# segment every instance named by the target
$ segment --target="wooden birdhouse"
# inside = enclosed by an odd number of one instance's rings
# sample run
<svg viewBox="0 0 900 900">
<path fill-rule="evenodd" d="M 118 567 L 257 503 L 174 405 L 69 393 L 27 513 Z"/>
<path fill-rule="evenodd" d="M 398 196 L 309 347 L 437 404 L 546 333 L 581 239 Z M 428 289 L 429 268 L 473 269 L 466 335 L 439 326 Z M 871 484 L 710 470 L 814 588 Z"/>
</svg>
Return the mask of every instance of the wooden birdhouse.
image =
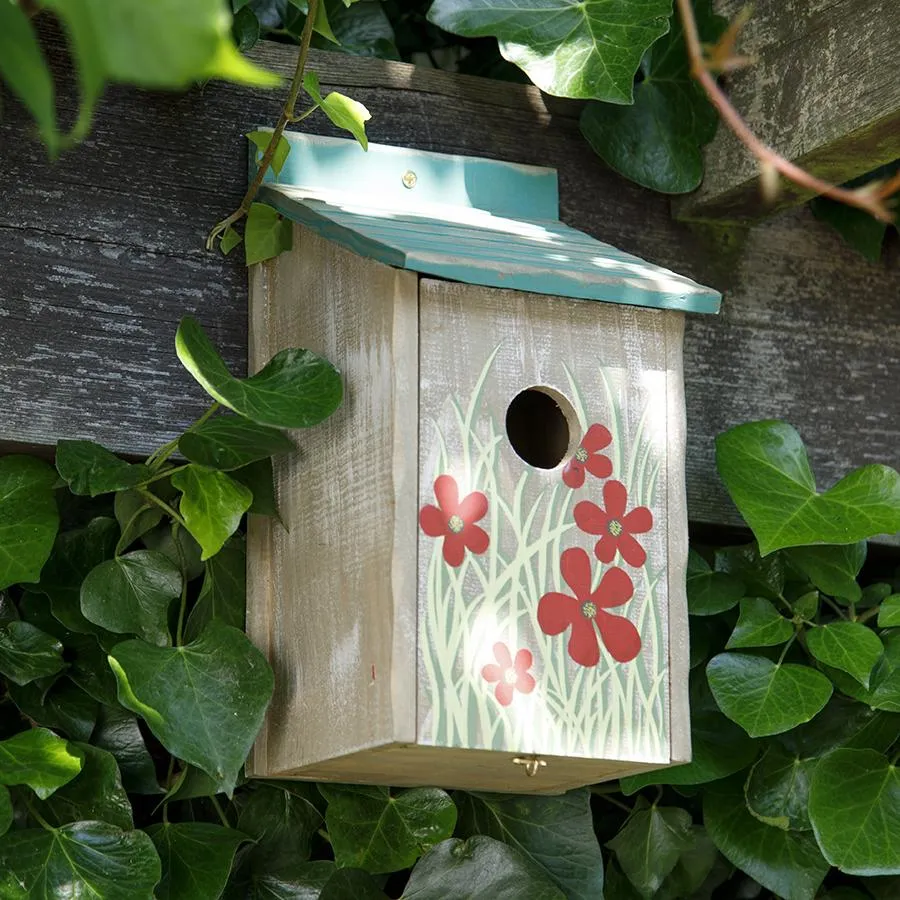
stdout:
<svg viewBox="0 0 900 900">
<path fill-rule="evenodd" d="M 686 575 L 687 544 L 682 338 L 685 312 L 716 313 L 720 294 L 563 225 L 559 220 L 555 170 L 374 145 L 366 155 L 353 141 L 295 135 L 280 181 L 263 187 L 260 198 L 295 223 L 293 250 L 255 268 L 251 275 L 250 364 L 254 372 L 285 346 L 306 347 L 332 360 L 344 374 L 345 403 L 325 425 L 297 434 L 298 453 L 275 461 L 277 492 L 282 521 L 252 517 L 249 533 L 248 630 L 277 673 L 275 695 L 248 769 L 253 776 L 550 793 L 690 760 Z"/>
</svg>

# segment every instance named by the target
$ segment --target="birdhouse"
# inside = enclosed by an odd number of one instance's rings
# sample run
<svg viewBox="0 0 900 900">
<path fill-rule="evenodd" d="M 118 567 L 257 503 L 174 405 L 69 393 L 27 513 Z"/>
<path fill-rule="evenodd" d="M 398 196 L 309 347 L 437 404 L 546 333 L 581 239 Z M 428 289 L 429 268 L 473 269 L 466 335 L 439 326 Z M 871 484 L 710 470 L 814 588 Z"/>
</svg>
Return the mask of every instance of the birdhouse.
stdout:
<svg viewBox="0 0 900 900">
<path fill-rule="evenodd" d="M 324 425 L 297 434 L 298 452 L 274 461 L 281 520 L 251 517 L 248 539 L 248 631 L 275 669 L 276 692 L 247 770 L 254 776 L 523 792 L 554 792 L 690 760 L 686 578 L 687 541 L 682 340 L 685 312 L 716 313 L 720 294 L 560 223 L 555 170 L 374 145 L 365 153 L 352 141 L 295 135 L 278 183 L 266 183 L 259 197 L 293 222 L 293 249 L 251 271 L 250 368 L 256 372 L 280 349 L 305 346 L 337 364 L 345 381 L 345 403 Z"/>
</svg>

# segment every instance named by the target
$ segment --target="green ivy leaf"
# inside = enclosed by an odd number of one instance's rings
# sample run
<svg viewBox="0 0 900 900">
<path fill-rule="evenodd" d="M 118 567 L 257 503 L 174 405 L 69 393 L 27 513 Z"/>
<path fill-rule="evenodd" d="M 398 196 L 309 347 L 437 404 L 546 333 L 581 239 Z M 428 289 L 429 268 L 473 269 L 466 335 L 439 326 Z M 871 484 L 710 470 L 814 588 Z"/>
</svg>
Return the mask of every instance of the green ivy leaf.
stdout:
<svg viewBox="0 0 900 900">
<path fill-rule="evenodd" d="M 883 628 L 887 628 L 900 626 L 900 594 L 892 594 L 883 600 L 879 611 L 877 621 L 878 627 Z"/>
<path fill-rule="evenodd" d="M 711 616 L 729 610 L 738 604 L 744 595 L 745 587 L 742 581 L 731 575 L 719 572 L 713 572 L 710 567 L 700 555 L 691 549 L 689 556 L 687 579 L 687 594 L 689 614 L 696 616 Z"/>
<path fill-rule="evenodd" d="M 232 27 L 232 35 L 239 51 L 244 53 L 252 49 L 260 39 L 261 29 L 259 20 L 252 10 L 245 6 L 235 11 Z"/>
<path fill-rule="evenodd" d="M 91 821 L 74 823 L 57 829 L 28 829 L 9 833 L 0 843 L 0 896 L 37 898 L 96 897 L 106 900 L 153 900 L 153 888 L 160 878 L 160 862 L 150 839 L 143 831 L 123 831 L 105 822 Z"/>
<path fill-rule="evenodd" d="M 0 629 L 0 673 L 20 686 L 40 678 L 52 675 L 60 671 L 65 665 L 62 656 L 63 646 L 59 641 L 30 624 L 22 621 L 14 621 Z"/>
<path fill-rule="evenodd" d="M 588 0 L 575 4 L 562 0 L 537 0 L 512 7 L 497 0 L 484 0 L 476 4 L 463 0 L 435 0 L 428 12 L 428 20 L 445 30 L 468 37 L 497 36 L 503 57 L 523 69 L 537 86 L 549 94 L 623 104 L 632 104 L 634 77 L 645 51 L 668 30 L 672 6 L 665 0 Z"/>
<path fill-rule="evenodd" d="M 172 601 L 180 596 L 183 582 L 180 569 L 164 555 L 156 551 L 138 550 L 101 563 L 88 574 L 81 586 L 81 609 L 87 619 L 109 631 L 120 634 L 127 633 L 135 634 L 149 642 L 161 646 L 169 645 L 168 611 Z"/>
<path fill-rule="evenodd" d="M 0 458 L 0 589 L 22 582 L 34 583 L 39 580 L 42 568 L 50 555 L 59 525 L 59 519 L 54 493 L 56 474 L 52 468 L 43 461 L 28 456 L 13 455 Z"/>
<path fill-rule="evenodd" d="M 155 893 L 157 900 L 217 900 L 225 887 L 238 846 L 248 838 L 239 832 L 219 825 L 202 822 L 164 823 L 154 824 L 146 829 L 161 860 L 162 876 Z"/>
<path fill-rule="evenodd" d="M 576 790 L 559 797 L 513 796 L 497 794 L 461 793 L 455 796 L 460 818 L 456 833 L 460 835 L 484 834 L 510 845 L 545 872 L 565 893 L 568 900 L 592 900 L 603 895 L 603 859 L 594 831 L 590 805 L 590 793 L 586 790 Z"/>
<path fill-rule="evenodd" d="M 188 531 L 176 524 L 172 526 L 167 522 L 143 535 L 143 542 L 147 549 L 162 553 L 181 570 L 185 579 L 190 581 L 200 576 L 205 571 L 205 564 L 202 558 L 202 548 Z"/>
<path fill-rule="evenodd" d="M 681 854 L 674 868 L 664 881 L 653 900 L 678 900 L 682 898 L 695 897 L 712 873 L 716 864 L 721 858 L 718 850 L 702 826 L 694 825 L 690 828 L 692 845 Z"/>
<path fill-rule="evenodd" d="M 189 616 L 185 632 L 187 640 L 194 640 L 211 620 L 216 619 L 222 623 L 243 630 L 246 605 L 246 557 L 244 540 L 236 535 L 214 556 L 207 560 L 204 580 L 196 603 Z"/>
<path fill-rule="evenodd" d="M 401 56 L 397 48 L 394 29 L 381 3 L 375 2 L 358 2 L 347 5 L 341 0 L 325 0 L 333 33 L 344 53 L 363 56 L 373 56 L 385 59 L 400 60 Z"/>
<path fill-rule="evenodd" d="M 359 869 L 341 868 L 333 872 L 318 896 L 318 900 L 387 900 L 387 895 L 380 890 L 375 879 L 365 871 Z M 286 895 L 285 900 L 290 896 L 292 900 L 294 895 Z M 316 863 L 310 863 L 306 866 L 312 866 Z"/>
<path fill-rule="evenodd" d="M 45 729 L 33 728 L 0 742 L 0 785 L 28 785 L 40 799 L 46 799 L 55 791 L 72 780 L 81 770 L 83 765 L 83 754 L 63 739 Z"/>
<path fill-rule="evenodd" d="M 125 550 L 136 541 L 158 525 L 162 520 L 163 514 L 161 509 L 155 504 L 147 500 L 135 490 L 117 491 L 114 501 L 114 512 L 121 531 L 120 547 Z"/>
<path fill-rule="evenodd" d="M 271 130 L 263 131 L 258 130 L 250 132 L 245 135 L 257 149 L 255 157 L 255 161 L 258 168 L 275 132 Z M 290 144 L 286 137 L 281 134 L 270 164 L 272 170 L 277 178 L 283 168 L 291 149 Z"/>
<path fill-rule="evenodd" d="M 790 620 L 782 616 L 771 602 L 763 598 L 745 598 L 740 601 L 740 612 L 738 621 L 726 645 L 727 649 L 754 647 L 776 646 L 785 643 L 794 633 L 794 628 Z"/>
<path fill-rule="evenodd" d="M 900 874 L 900 842 L 896 839 L 900 831 L 900 772 L 885 757 L 873 750 L 848 749 L 840 748 L 823 758 L 813 775 L 810 794 L 809 815 L 816 838 L 827 861 L 848 874 L 872 876 Z"/>
<path fill-rule="evenodd" d="M 363 104 L 337 92 L 331 92 L 323 98 L 320 92 L 318 76 L 313 72 L 307 72 L 304 78 L 304 88 L 313 100 L 322 110 L 336 127 L 350 132 L 366 152 L 368 148 L 368 140 L 365 129 L 365 123 L 371 119 L 371 115 Z M 320 3 L 320 9 L 325 7 Z"/>
<path fill-rule="evenodd" d="M 804 620 L 808 622 L 812 621 L 815 617 L 819 608 L 820 599 L 818 591 L 811 591 L 800 596 L 791 604 L 794 613 Z"/>
<path fill-rule="evenodd" d="M 240 416 L 220 416 L 192 428 L 183 434 L 179 440 L 179 450 L 188 459 L 197 464 L 224 471 L 238 469 L 257 461 L 277 454 L 289 452 L 295 449 L 293 441 L 280 430 L 256 423 Z"/>
<path fill-rule="evenodd" d="M 57 471 L 74 494 L 94 497 L 101 494 L 134 488 L 152 476 L 149 469 L 143 464 L 128 464 L 100 445 L 86 440 L 60 440 L 57 445 L 56 456 Z"/>
<path fill-rule="evenodd" d="M 243 235 L 232 226 L 228 226 L 223 233 L 219 245 L 220 250 L 225 257 L 236 247 L 244 241 Z"/>
<path fill-rule="evenodd" d="M 163 793 L 157 781 L 154 763 L 148 751 L 136 717 L 117 704 L 113 706 L 104 705 L 100 707 L 95 729 L 91 736 L 91 741 L 93 745 L 110 753 L 116 759 L 124 788 L 130 793 L 150 795 Z"/>
<path fill-rule="evenodd" d="M 707 666 L 707 677 L 716 702 L 724 714 L 743 728 L 753 738 L 784 732 L 812 719 L 826 704 L 832 693 L 832 687 L 827 677 L 810 667 L 792 664 L 777 664 L 766 658 L 742 653 L 722 653 L 713 658 Z"/>
<path fill-rule="evenodd" d="M 453 833 L 457 818 L 456 806 L 444 791 L 434 788 L 415 788 L 392 796 L 388 788 L 373 786 L 337 786 L 321 784 L 319 789 L 328 802 L 326 813 L 326 825 L 338 865 L 362 868 L 372 873 L 390 872 L 409 867 L 427 850 Z"/>
<path fill-rule="evenodd" d="M 317 424 L 331 415 L 340 404 L 343 390 L 339 372 L 327 361 L 307 350 L 291 349 L 280 351 L 257 375 L 241 380 L 233 377 L 199 325 L 193 318 L 187 317 L 181 321 L 176 338 L 176 349 L 182 364 L 214 399 L 238 413 L 256 422 L 280 428 L 304 428 Z"/>
<path fill-rule="evenodd" d="M 596 153 L 613 169 L 636 183 L 656 191 L 675 194 L 688 192 L 698 188 L 703 175 L 702 147 L 713 139 L 719 118 L 698 82 L 692 76 L 680 17 L 676 14 L 672 18 L 669 31 L 647 49 L 640 66 L 641 78 L 634 88 L 634 103 L 626 106 L 594 102 L 587 104 L 581 114 L 581 131 Z M 714 44 L 724 29 L 727 20 L 713 14 L 711 0 L 697 0 L 693 3 L 699 35 L 704 42 Z"/>
<path fill-rule="evenodd" d="M 413 870 L 403 895 L 403 900 L 471 900 L 475 888 L 481 896 L 495 900 L 566 900 L 566 896 L 550 879 L 528 862 L 514 848 L 487 836 L 477 835 L 467 840 L 451 839 L 439 843 L 424 855 Z"/>
<path fill-rule="evenodd" d="M 806 634 L 807 645 L 810 652 L 816 659 L 824 664 L 848 673 L 865 687 L 869 688 L 871 671 L 883 654 L 884 648 L 877 634 L 859 622 L 836 621 L 826 625 L 813 627 Z"/>
<path fill-rule="evenodd" d="M 49 688 L 41 682 L 31 682 L 23 686 L 8 685 L 9 693 L 21 712 L 40 725 L 63 732 L 74 741 L 88 741 L 94 728 L 98 712 L 98 703 L 68 678 L 63 677 L 53 683 Z"/>
<path fill-rule="evenodd" d="M 171 478 L 173 485 L 181 491 L 180 511 L 190 532 L 202 548 L 201 560 L 206 560 L 215 555 L 237 529 L 244 513 L 251 507 L 253 497 L 249 489 L 222 472 L 193 464 L 174 473 Z"/>
<path fill-rule="evenodd" d="M 174 756 L 200 768 L 217 781 L 223 791 L 230 795 L 236 783 L 239 771 L 261 726 L 264 714 L 273 690 L 273 675 L 264 657 L 242 633 L 213 620 L 197 640 L 178 648 L 153 647 L 139 640 L 124 642 L 113 648 L 109 658 L 119 686 L 119 700 L 122 705 L 143 717 L 153 734 Z"/>
<path fill-rule="evenodd" d="M 707 832 L 718 848 L 729 861 L 776 895 L 787 900 L 813 900 L 829 868 L 811 835 L 803 832 L 786 831 L 766 825 L 752 816 L 746 808 L 740 777 L 736 777 L 705 793 L 703 800 L 703 814 Z"/>
<path fill-rule="evenodd" d="M 6 787 L 0 785 L 0 836 L 4 835 L 13 823 L 14 813 L 12 803 L 9 792 Z"/>
<path fill-rule="evenodd" d="M 682 853 L 691 847 L 693 842 L 691 815 L 685 810 L 674 807 L 647 806 L 646 801 L 640 801 L 620 832 L 606 845 L 616 853 L 617 862 L 629 880 L 643 896 L 650 897 L 658 891 L 664 880 L 672 871 Z"/>
<path fill-rule="evenodd" d="M 723 548 L 715 551 L 715 570 L 727 573 L 741 580 L 745 584 L 746 595 L 763 597 L 773 601 L 777 600 L 784 590 L 786 577 L 784 556 L 780 553 L 773 553 L 761 558 L 757 542 L 747 544 Z"/>
<path fill-rule="evenodd" d="M 282 216 L 272 207 L 260 202 L 253 202 L 247 214 L 244 235 L 246 265 L 249 266 L 277 256 L 283 252 L 291 250 L 293 246 L 293 224 L 291 220 Z"/>
<path fill-rule="evenodd" d="M 875 900 L 895 900 L 900 894 L 900 877 L 871 877 L 864 880 L 864 884 L 866 889 Z"/>
<path fill-rule="evenodd" d="M 273 465 L 271 459 L 264 459 L 232 472 L 230 476 L 250 489 L 253 495 L 253 502 L 248 512 L 253 514 L 269 516 L 280 519 L 275 490 Z"/>
<path fill-rule="evenodd" d="M 891 712 L 900 713 L 900 631 L 889 631 L 882 636 L 884 653 L 873 669 L 869 677 L 869 686 L 865 689 L 858 681 L 838 670 L 832 669 L 828 673 L 837 688 L 843 693 L 873 708 Z"/>
<path fill-rule="evenodd" d="M 820 590 L 829 596 L 838 597 L 854 602 L 861 600 L 862 591 L 856 579 L 866 559 L 867 545 L 865 541 L 860 541 L 854 544 L 839 546 L 813 547 L 799 547 L 787 551 L 790 561 Z"/>
<path fill-rule="evenodd" d="M 887 224 L 876 219 L 865 211 L 825 197 L 817 197 L 808 203 L 815 217 L 833 227 L 851 247 L 871 262 L 878 262 L 881 258 L 887 228 Z"/>
<path fill-rule="evenodd" d="M 745 785 L 746 804 L 751 814 L 765 824 L 785 830 L 806 831 L 811 829 L 807 811 L 811 777 L 818 763 L 817 759 L 805 759 L 784 749 L 776 744 L 771 744 L 753 767 Z"/>
<path fill-rule="evenodd" d="M 818 494 L 804 445 L 795 429 L 783 422 L 765 421 L 736 426 L 716 438 L 716 454 L 718 470 L 734 502 L 756 536 L 763 554 L 787 547 L 821 544 L 850 544 L 879 534 L 900 532 L 900 475 L 888 466 L 871 465 L 856 469 L 823 494 Z"/>
</svg>

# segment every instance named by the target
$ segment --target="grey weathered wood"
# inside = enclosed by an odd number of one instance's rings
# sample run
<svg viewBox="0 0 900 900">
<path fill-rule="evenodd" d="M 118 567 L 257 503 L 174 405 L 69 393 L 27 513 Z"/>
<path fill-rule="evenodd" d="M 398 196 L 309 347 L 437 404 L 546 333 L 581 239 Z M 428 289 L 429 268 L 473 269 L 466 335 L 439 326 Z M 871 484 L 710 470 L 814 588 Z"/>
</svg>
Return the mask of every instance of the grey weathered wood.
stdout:
<svg viewBox="0 0 900 900">
<path fill-rule="evenodd" d="M 900 157 L 900 12 L 896 0 L 758 0 L 739 41 L 738 52 L 756 58 L 753 64 L 728 77 L 728 91 L 731 101 L 757 135 L 778 152 L 820 177 L 839 185 Z M 809 199 L 814 194 L 786 181 L 775 203 L 766 203 L 759 190 L 759 164 L 729 129 L 722 126 L 705 153 L 705 176 L 700 190 L 675 202 L 678 217 L 730 220 L 753 219 Z M 716 0 L 716 9 L 731 21 L 746 4 L 744 0 Z"/>
<path fill-rule="evenodd" d="M 176 324 L 183 314 L 197 315 L 236 374 L 246 367 L 246 273 L 236 258 L 223 259 L 202 249 L 206 230 L 239 202 L 246 179 L 246 148 L 240 133 L 277 116 L 278 95 L 212 83 L 181 96 L 109 89 L 88 141 L 52 166 L 28 135 L 29 121 L 13 102 L 5 103 L 0 142 L 0 440 L 44 446 L 64 437 L 94 438 L 121 452 L 143 455 L 193 420 L 206 406 L 202 391 L 179 366 L 173 347 Z M 367 104 L 374 116 L 369 128 L 373 141 L 559 167 L 563 221 L 637 254 L 725 291 L 721 317 L 693 316 L 687 322 L 685 356 L 688 431 L 687 478 L 690 515 L 693 521 L 728 524 L 740 521 L 715 474 L 713 436 L 741 421 L 778 417 L 797 425 L 807 442 L 821 486 L 828 486 L 854 466 L 875 461 L 897 465 L 900 445 L 900 302 L 900 261 L 894 245 L 885 264 L 867 264 L 803 209 L 783 214 L 750 229 L 698 228 L 672 222 L 666 199 L 635 187 L 602 167 L 578 134 L 578 123 L 568 104 L 544 100 L 536 89 L 332 54 L 316 54 L 312 60 L 326 86 L 341 88 Z M 258 53 L 264 63 L 288 73 L 293 51 L 271 44 Z M 46 36 L 56 70 L 67 72 L 59 38 Z M 315 116 L 303 123 L 313 130 L 335 134 L 328 123 Z"/>
</svg>

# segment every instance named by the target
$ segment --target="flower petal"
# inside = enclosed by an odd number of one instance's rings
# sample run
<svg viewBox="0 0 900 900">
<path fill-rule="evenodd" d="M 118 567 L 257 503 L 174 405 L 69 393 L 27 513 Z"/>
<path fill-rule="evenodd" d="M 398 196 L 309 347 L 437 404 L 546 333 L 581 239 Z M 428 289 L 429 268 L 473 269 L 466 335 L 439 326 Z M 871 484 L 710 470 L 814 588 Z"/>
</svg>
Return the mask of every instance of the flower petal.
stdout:
<svg viewBox="0 0 900 900">
<path fill-rule="evenodd" d="M 595 504 L 589 501 L 581 501 L 575 505 L 573 512 L 576 525 L 583 531 L 590 534 L 601 534 L 605 532 L 609 516 Z"/>
<path fill-rule="evenodd" d="M 483 553 L 488 549 L 489 543 L 489 537 L 485 531 L 479 526 L 475 525 L 468 525 L 464 529 L 460 536 L 464 541 L 466 547 L 473 553 L 477 555 Z"/>
<path fill-rule="evenodd" d="M 510 652 L 507 646 L 502 642 L 498 642 L 494 644 L 493 649 L 494 655 L 500 667 L 504 670 L 509 669 L 512 665 L 512 660 Z"/>
<path fill-rule="evenodd" d="M 603 489 L 604 503 L 606 514 L 611 519 L 620 519 L 624 516 L 627 504 L 627 490 L 622 482 L 615 480 L 611 480 L 606 482 Z"/>
<path fill-rule="evenodd" d="M 585 550 L 576 547 L 568 549 L 561 554 L 561 573 L 566 583 L 572 590 L 578 600 L 582 600 L 587 597 L 590 592 L 592 578 L 590 558 Z"/>
<path fill-rule="evenodd" d="M 594 476 L 599 479 L 604 479 L 609 477 L 612 473 L 612 464 L 609 458 L 601 453 L 589 456 L 585 464 L 586 469 Z"/>
<path fill-rule="evenodd" d="M 629 513 L 621 520 L 624 530 L 632 534 L 637 534 L 649 532 L 653 525 L 653 519 L 651 511 L 646 507 L 637 507 Z"/>
<path fill-rule="evenodd" d="M 500 666 L 492 664 L 488 664 L 483 667 L 481 671 L 482 677 L 486 680 L 491 683 L 500 681 L 504 672 Z"/>
<path fill-rule="evenodd" d="M 556 635 L 566 630 L 580 613 L 580 605 L 576 599 L 564 594 L 551 592 L 540 598 L 538 609 L 538 623 L 542 631 L 549 635 Z"/>
<path fill-rule="evenodd" d="M 495 689 L 495 697 L 502 706 L 509 706 L 512 700 L 514 691 L 514 686 L 505 682 L 499 682 Z"/>
<path fill-rule="evenodd" d="M 612 435 L 606 427 L 600 424 L 595 423 L 590 426 L 581 442 L 581 446 L 586 450 L 590 452 L 595 452 L 609 445 L 612 441 Z"/>
<path fill-rule="evenodd" d="M 571 459 L 565 466 L 563 470 L 562 478 L 565 485 L 573 489 L 577 489 L 583 485 L 585 480 L 584 465 L 575 459 Z"/>
<path fill-rule="evenodd" d="M 420 510 L 419 520 L 420 526 L 425 534 L 431 537 L 438 537 L 444 535 L 447 531 L 447 520 L 443 513 L 436 507 L 432 505 L 426 505 Z"/>
<path fill-rule="evenodd" d="M 444 538 L 443 549 L 443 555 L 446 563 L 453 567 L 457 567 L 461 565 L 463 561 L 465 552 L 465 545 L 463 533 L 456 534 L 452 532 L 448 532 Z"/>
<path fill-rule="evenodd" d="M 534 677 L 527 673 L 521 673 L 514 687 L 523 694 L 529 694 L 534 690 L 536 683 Z"/>
<path fill-rule="evenodd" d="M 634 589 L 630 576 L 621 568 L 612 568 L 607 571 L 601 579 L 600 583 L 591 598 L 599 608 L 608 608 L 622 605 L 632 598 Z"/>
<path fill-rule="evenodd" d="M 572 631 L 568 646 L 569 655 L 577 663 L 586 667 L 596 666 L 600 658 L 598 637 L 593 625 L 593 620 L 580 615 L 573 622 Z"/>
<path fill-rule="evenodd" d="M 520 649 L 517 653 L 515 658 L 514 667 L 516 671 L 520 676 L 526 672 L 533 664 L 533 657 L 531 652 L 527 649 Z"/>
<path fill-rule="evenodd" d="M 600 610 L 595 618 L 600 630 L 603 642 L 610 655 L 619 662 L 629 662 L 637 656 L 641 648 L 641 641 L 637 629 L 630 621 L 622 617 L 606 613 Z"/>
<path fill-rule="evenodd" d="M 453 515 L 458 513 L 458 489 L 456 481 L 451 475 L 443 474 L 436 479 L 434 485 L 434 491 L 438 504 L 444 513 L 448 518 Z"/>
<path fill-rule="evenodd" d="M 619 545 L 620 538 L 613 537 L 612 535 L 606 534 L 599 540 L 595 546 L 595 554 L 601 563 L 612 563 Z"/>
<path fill-rule="evenodd" d="M 459 505 L 457 513 L 463 520 L 467 524 L 476 522 L 485 516 L 488 509 L 488 501 L 486 496 L 482 492 L 476 491 L 467 495 Z"/>
<path fill-rule="evenodd" d="M 643 566 L 646 561 L 646 553 L 641 545 L 630 534 L 624 533 L 619 537 L 619 550 L 625 562 L 629 565 L 637 568 Z"/>
</svg>

